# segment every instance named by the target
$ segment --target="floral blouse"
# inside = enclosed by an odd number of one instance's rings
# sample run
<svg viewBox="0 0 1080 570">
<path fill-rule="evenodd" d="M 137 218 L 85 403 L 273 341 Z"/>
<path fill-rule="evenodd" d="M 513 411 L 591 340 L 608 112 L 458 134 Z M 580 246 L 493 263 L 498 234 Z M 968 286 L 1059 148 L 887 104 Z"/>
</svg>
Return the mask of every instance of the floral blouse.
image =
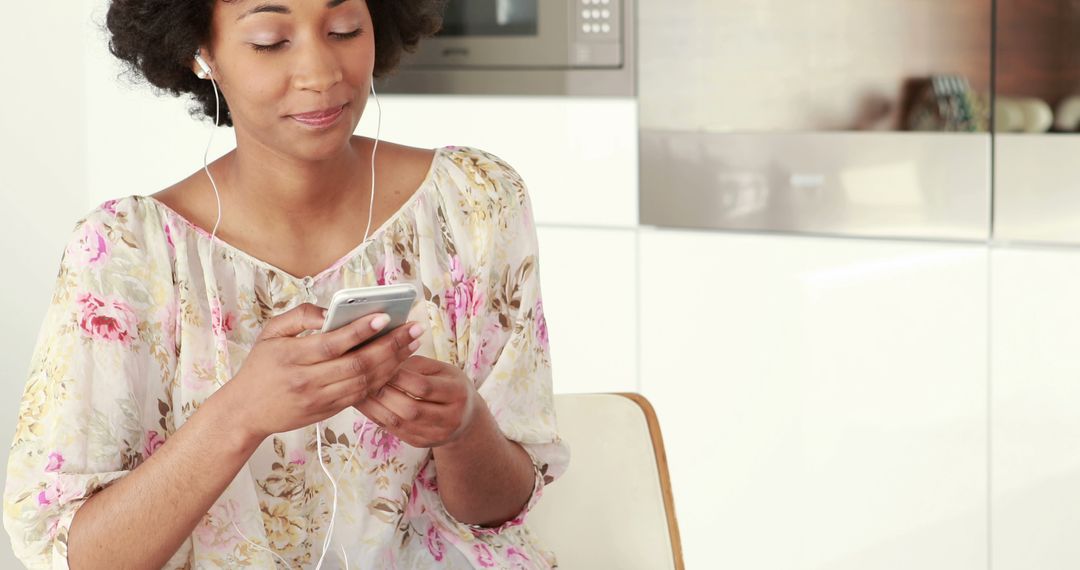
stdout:
<svg viewBox="0 0 1080 570">
<path fill-rule="evenodd" d="M 167 564 L 167 569 L 284 568 L 272 551 L 295 569 L 316 567 L 330 519 L 333 491 L 316 454 L 316 437 L 321 438 L 324 463 L 339 485 L 337 513 L 324 568 L 362 568 L 550 568 L 556 562 L 522 523 L 544 487 L 566 469 L 569 451 L 557 436 L 552 396 L 550 352 L 540 290 L 538 250 L 529 197 L 520 175 L 498 158 L 474 148 L 439 148 L 424 182 L 410 199 L 364 242 L 316 276 L 296 277 L 211 236 L 152 197 L 134 195 L 105 202 L 79 221 L 62 257 L 51 304 L 38 335 L 7 468 L 3 520 L 17 556 L 31 568 L 67 568 L 66 538 L 74 513 L 89 497 L 139 466 L 174 434 L 210 395 L 237 373 L 266 320 L 307 301 L 324 307 L 340 288 L 411 282 L 421 293 L 409 318 L 426 320 L 429 328 L 417 353 L 456 365 L 474 382 L 505 436 L 521 444 L 534 461 L 536 477 L 532 498 L 519 516 L 497 528 L 478 528 L 455 520 L 441 502 L 432 452 L 405 444 L 351 407 L 320 424 L 267 437 Z"/>
</svg>

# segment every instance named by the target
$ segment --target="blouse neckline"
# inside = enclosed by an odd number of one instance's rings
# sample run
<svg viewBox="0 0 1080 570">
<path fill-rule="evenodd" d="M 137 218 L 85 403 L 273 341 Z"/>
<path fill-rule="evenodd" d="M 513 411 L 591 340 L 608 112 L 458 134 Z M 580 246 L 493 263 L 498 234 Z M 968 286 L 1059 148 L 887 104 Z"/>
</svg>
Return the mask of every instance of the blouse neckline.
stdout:
<svg viewBox="0 0 1080 570">
<path fill-rule="evenodd" d="M 431 163 L 423 180 L 409 198 L 390 216 L 364 240 L 329 266 L 312 276 L 299 277 L 245 251 L 214 235 L 212 239 L 213 243 L 233 253 L 235 257 L 241 258 L 256 266 L 272 271 L 291 280 L 310 285 L 335 271 L 360 253 L 381 234 L 414 206 L 427 187 L 433 180 L 436 167 L 445 148 L 436 148 Z M 201 238 L 211 241 L 211 234 L 153 196 L 147 195 L 132 195 L 138 199 L 145 199 L 195 232 Z"/>
</svg>

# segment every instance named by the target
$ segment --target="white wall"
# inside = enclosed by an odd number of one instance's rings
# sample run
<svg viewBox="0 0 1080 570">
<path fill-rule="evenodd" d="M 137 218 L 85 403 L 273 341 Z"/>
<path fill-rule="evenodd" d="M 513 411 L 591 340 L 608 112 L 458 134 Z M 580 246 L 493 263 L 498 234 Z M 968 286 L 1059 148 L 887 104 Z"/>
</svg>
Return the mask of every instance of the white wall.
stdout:
<svg viewBox="0 0 1080 570">
<path fill-rule="evenodd" d="M 0 300 L 5 326 L 0 327 L 1 344 L 0 373 L 0 460 L 6 465 L 9 445 L 13 436 L 19 402 L 29 365 L 29 358 L 37 333 L 37 327 L 47 307 L 62 251 L 74 223 L 83 210 L 85 159 L 85 91 L 82 80 L 83 63 L 78 54 L 82 36 L 81 13 L 62 2 L 18 2 L 5 5 L 5 30 L 0 36 L 0 60 L 3 70 L 0 94 L 0 240 L 5 257 L 3 293 Z M 6 536 L 0 542 L 0 568 L 18 568 Z"/>
<path fill-rule="evenodd" d="M 85 48 L 82 66 L 87 112 L 79 118 L 87 138 L 80 152 L 85 156 L 86 166 L 83 186 L 85 207 L 89 209 L 108 199 L 134 194 L 150 194 L 174 183 L 202 167 L 203 156 L 211 129 L 209 121 L 197 121 L 188 116 L 191 100 L 154 95 L 149 86 L 133 82 L 107 48 L 108 37 L 103 30 L 104 13 L 107 2 L 100 0 L 83 0 Z M 235 146 L 232 128 L 217 128 L 208 160 L 212 161 Z"/>
</svg>

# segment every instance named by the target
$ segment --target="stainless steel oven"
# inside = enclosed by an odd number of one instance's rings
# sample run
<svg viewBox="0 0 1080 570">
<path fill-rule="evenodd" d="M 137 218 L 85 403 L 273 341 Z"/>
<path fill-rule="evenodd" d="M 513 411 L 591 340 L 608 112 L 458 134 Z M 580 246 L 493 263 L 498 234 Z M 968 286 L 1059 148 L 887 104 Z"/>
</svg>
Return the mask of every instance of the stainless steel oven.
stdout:
<svg viewBox="0 0 1080 570">
<path fill-rule="evenodd" d="M 426 92 L 633 95 L 633 0 L 449 0 L 445 8 L 443 28 L 437 36 L 422 41 L 417 52 L 406 57 L 399 75 L 387 81 L 385 86 L 392 92 Z"/>
</svg>

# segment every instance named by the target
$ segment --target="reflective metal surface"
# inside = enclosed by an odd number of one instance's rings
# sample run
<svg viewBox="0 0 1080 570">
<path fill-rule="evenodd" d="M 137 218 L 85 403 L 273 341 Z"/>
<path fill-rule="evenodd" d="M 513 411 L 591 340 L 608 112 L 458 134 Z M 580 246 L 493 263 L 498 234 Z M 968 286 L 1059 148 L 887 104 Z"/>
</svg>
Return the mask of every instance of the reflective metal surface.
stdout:
<svg viewBox="0 0 1080 570">
<path fill-rule="evenodd" d="M 581 0 L 547 0 L 529 5 L 523 0 L 451 0 L 445 11 L 444 31 L 435 37 L 419 42 L 418 51 L 407 60 L 410 66 L 421 68 L 619 68 L 623 62 L 622 46 L 624 35 L 622 0 L 602 0 L 596 2 Z"/>
<path fill-rule="evenodd" d="M 990 138 L 989 134 L 845 133 L 770 133 L 724 134 L 646 130 L 641 133 L 640 219 L 643 224 L 669 227 L 804 233 L 863 237 L 986 241 L 990 236 Z"/>
<path fill-rule="evenodd" d="M 636 95 L 636 14 L 634 0 L 610 0 L 608 4 L 590 4 L 591 9 L 584 9 L 584 0 L 543 0 L 539 4 L 537 36 L 500 35 L 435 37 L 420 42 L 418 53 L 406 55 L 401 66 L 391 77 L 380 79 L 378 88 L 387 93 L 493 95 L 558 95 L 624 97 Z"/>
</svg>

